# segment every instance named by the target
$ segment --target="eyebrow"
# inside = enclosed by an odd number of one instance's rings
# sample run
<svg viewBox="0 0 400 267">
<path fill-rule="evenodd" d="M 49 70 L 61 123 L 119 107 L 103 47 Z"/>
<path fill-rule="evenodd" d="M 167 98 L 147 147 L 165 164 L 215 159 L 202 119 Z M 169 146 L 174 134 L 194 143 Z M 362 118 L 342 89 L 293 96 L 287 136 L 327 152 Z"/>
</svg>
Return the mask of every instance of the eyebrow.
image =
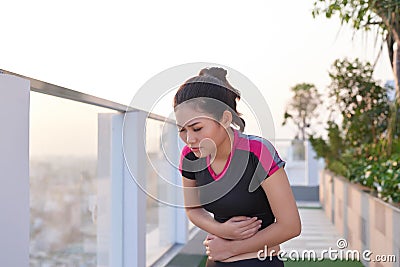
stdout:
<svg viewBox="0 0 400 267">
<path fill-rule="evenodd" d="M 196 126 L 194 125 L 201 123 L 199 122 L 195 122 L 189 125 L 187 125 L 187 127 L 191 127 Z M 179 125 L 178 126 L 178 127 L 183 128 L 183 126 Z"/>
</svg>

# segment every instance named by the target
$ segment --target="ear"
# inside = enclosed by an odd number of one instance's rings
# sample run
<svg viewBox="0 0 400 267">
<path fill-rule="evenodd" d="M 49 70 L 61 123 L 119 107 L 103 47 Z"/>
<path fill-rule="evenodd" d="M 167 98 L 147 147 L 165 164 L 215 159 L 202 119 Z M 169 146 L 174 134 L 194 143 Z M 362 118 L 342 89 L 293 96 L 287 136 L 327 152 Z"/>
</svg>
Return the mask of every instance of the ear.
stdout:
<svg viewBox="0 0 400 267">
<path fill-rule="evenodd" d="M 230 126 L 232 122 L 233 116 L 232 118 L 232 113 L 230 111 L 226 110 L 225 110 L 222 115 L 221 122 L 222 125 L 226 128 L 230 127 Z"/>
</svg>

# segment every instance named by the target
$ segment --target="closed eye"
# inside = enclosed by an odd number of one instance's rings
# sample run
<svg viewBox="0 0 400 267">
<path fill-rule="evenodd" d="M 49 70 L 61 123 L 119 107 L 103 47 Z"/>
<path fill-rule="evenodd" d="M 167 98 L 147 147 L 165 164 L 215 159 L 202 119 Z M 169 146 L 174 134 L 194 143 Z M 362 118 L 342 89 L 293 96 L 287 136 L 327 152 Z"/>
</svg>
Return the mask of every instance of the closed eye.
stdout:
<svg viewBox="0 0 400 267">
<path fill-rule="evenodd" d="M 201 127 L 202 128 L 192 129 L 196 132 L 199 131 L 203 128 Z"/>
</svg>

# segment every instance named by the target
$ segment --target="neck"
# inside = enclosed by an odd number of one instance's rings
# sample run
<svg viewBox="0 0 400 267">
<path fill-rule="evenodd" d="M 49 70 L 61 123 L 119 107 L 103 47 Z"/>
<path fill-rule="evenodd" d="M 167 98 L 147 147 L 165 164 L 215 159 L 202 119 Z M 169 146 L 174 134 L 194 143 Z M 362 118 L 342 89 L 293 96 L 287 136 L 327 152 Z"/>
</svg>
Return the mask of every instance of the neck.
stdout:
<svg viewBox="0 0 400 267">
<path fill-rule="evenodd" d="M 211 155 L 211 158 L 218 161 L 225 161 L 228 159 L 229 155 L 230 154 L 233 147 L 234 137 L 234 133 L 231 127 L 229 127 L 224 134 L 227 135 L 223 143 L 217 148 L 217 152 L 216 155 Z"/>
</svg>

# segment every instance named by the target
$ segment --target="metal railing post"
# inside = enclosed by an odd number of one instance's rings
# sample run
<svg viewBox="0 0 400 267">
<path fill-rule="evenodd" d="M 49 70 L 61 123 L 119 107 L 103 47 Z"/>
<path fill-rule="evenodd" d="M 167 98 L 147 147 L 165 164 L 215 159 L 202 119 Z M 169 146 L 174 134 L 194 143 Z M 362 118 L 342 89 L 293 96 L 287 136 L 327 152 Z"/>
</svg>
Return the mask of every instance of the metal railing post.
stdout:
<svg viewBox="0 0 400 267">
<path fill-rule="evenodd" d="M 24 79 L 4 74 L 0 74 L 0 119 L 1 123 L 0 138 L 0 208 L 1 212 L 0 221 L 0 266 L 16 266 L 20 267 L 29 266 L 30 221 L 29 176 L 29 126 L 30 86 L 29 81 Z"/>
<path fill-rule="evenodd" d="M 146 266 L 146 195 L 140 185 L 145 185 L 145 181 L 147 176 L 146 164 L 147 158 L 145 149 L 146 131 L 145 133 L 146 112 L 126 112 L 123 129 L 123 144 L 125 161 L 124 168 L 124 179 L 123 218 L 123 226 L 124 230 L 123 243 L 123 255 L 124 259 L 123 264 L 124 267 L 141 267 Z"/>
<path fill-rule="evenodd" d="M 97 226 L 97 262 L 98 266 L 122 266 L 123 258 L 123 166 L 122 139 L 122 130 L 123 114 L 99 114 L 98 133 L 98 178 L 97 195 L 98 199 Z"/>
</svg>

